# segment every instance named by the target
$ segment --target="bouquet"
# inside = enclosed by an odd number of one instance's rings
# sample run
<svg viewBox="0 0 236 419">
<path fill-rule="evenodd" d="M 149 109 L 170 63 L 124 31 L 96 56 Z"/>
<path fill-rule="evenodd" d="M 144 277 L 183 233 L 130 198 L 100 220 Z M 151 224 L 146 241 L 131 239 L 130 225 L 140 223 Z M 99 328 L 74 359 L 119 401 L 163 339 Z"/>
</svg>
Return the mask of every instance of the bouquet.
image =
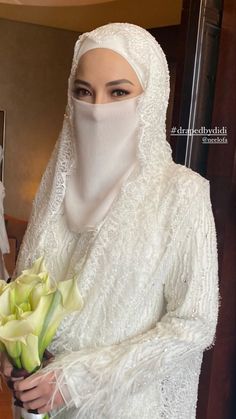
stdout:
<svg viewBox="0 0 236 419">
<path fill-rule="evenodd" d="M 30 374 L 35 372 L 42 364 L 43 356 L 46 349 L 51 342 L 61 321 L 66 315 L 83 307 L 83 301 L 77 286 L 76 278 L 56 283 L 52 281 L 45 267 L 43 258 L 41 257 L 35 261 L 31 268 L 23 271 L 21 275 L 15 279 L 15 281 L 8 284 L 4 281 L 0 279 L 0 351 L 4 351 L 8 356 L 14 367 L 18 369 L 23 369 Z M 37 415 L 29 413 L 25 409 L 21 409 L 21 419 L 27 419 L 32 418 L 45 419 L 49 417 L 48 415 Z"/>
</svg>

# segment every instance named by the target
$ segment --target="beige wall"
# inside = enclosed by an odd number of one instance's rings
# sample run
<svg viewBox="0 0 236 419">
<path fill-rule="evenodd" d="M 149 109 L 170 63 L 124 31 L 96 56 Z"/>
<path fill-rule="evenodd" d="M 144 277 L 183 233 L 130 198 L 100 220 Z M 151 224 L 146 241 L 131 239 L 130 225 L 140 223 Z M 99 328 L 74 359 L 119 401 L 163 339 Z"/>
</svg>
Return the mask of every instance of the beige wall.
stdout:
<svg viewBox="0 0 236 419">
<path fill-rule="evenodd" d="M 19 219 L 28 220 L 31 208 L 31 203 L 62 125 L 63 114 L 66 106 L 67 82 L 69 75 L 74 45 L 78 35 L 75 32 L 16 22 L 0 19 L 0 109 L 6 110 L 6 137 L 4 182 L 6 191 L 5 206 L 5 213 Z"/>
</svg>

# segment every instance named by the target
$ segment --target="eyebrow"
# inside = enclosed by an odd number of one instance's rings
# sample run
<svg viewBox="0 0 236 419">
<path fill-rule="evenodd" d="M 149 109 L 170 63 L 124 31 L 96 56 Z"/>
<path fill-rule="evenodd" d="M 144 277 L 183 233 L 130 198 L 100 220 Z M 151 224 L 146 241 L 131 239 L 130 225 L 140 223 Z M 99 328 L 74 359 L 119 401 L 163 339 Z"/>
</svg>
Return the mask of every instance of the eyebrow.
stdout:
<svg viewBox="0 0 236 419">
<path fill-rule="evenodd" d="M 130 80 L 126 79 L 121 79 L 112 81 L 106 83 L 106 86 L 118 85 L 119 84 L 126 83 L 130 83 L 128 84 L 134 85 Z M 82 84 L 86 85 L 86 86 L 91 88 L 92 87 L 90 83 L 80 79 L 76 79 L 74 83 L 77 84 Z"/>
</svg>

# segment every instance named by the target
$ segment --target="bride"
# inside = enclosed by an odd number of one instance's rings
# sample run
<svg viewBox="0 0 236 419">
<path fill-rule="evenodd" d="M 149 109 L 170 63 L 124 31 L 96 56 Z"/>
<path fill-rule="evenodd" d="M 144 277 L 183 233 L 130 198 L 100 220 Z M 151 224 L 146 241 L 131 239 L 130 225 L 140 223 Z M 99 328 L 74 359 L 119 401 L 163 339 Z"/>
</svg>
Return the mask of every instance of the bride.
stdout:
<svg viewBox="0 0 236 419">
<path fill-rule="evenodd" d="M 67 317 L 62 323 L 49 349 L 55 357 L 46 367 L 32 376 L 14 383 L 15 394 L 25 408 L 36 413 L 49 412 L 58 419 L 194 419 L 196 415 L 197 390 L 203 352 L 213 344 L 218 312 L 218 277 L 216 236 L 209 192 L 209 182 L 191 169 L 173 162 L 170 147 L 166 139 L 166 113 L 169 96 L 169 74 L 165 55 L 156 40 L 144 29 L 129 23 L 113 23 L 81 35 L 76 43 L 68 89 L 68 101 L 61 133 L 35 199 L 31 217 L 18 260 L 16 274 L 28 266 L 38 257 L 44 255 L 47 268 L 54 280 L 59 281 L 77 275 L 79 289 L 84 300 L 83 310 Z M 5 376 L 9 378 L 12 368 L 5 359 L 2 366 Z"/>
</svg>

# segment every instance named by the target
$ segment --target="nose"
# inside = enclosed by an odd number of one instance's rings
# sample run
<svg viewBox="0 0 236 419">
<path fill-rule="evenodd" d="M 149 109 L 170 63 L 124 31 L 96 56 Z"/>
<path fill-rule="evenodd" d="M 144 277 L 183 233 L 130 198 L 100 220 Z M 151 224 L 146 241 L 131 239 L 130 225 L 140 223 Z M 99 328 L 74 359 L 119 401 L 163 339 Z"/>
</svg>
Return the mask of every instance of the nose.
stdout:
<svg viewBox="0 0 236 419">
<path fill-rule="evenodd" d="M 101 91 L 102 92 L 98 92 L 94 94 L 93 101 L 94 104 L 103 104 L 108 102 L 108 98 L 107 98 L 105 93 Z"/>
</svg>

